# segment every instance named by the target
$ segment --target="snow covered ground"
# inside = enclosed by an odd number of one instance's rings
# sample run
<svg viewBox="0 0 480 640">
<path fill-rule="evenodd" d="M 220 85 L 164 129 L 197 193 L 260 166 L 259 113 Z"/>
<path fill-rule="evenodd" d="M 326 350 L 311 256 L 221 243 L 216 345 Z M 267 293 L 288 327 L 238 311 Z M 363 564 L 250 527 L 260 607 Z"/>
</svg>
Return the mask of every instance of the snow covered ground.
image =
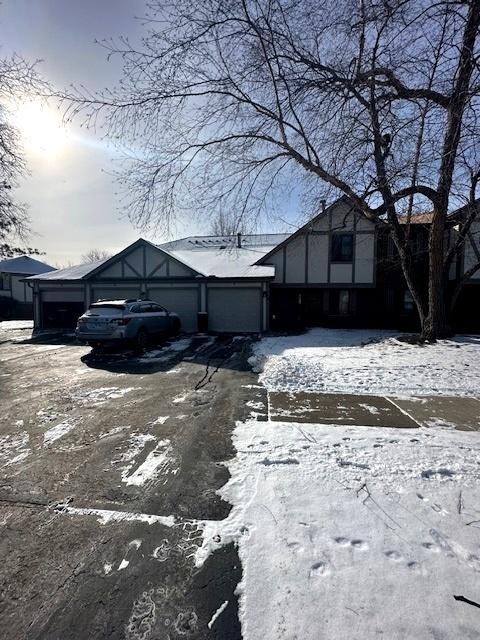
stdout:
<svg viewBox="0 0 480 640">
<path fill-rule="evenodd" d="M 33 329 L 33 320 L 10 320 L 6 321 L 0 321 L 0 331 L 9 331 L 24 330 Z"/>
<path fill-rule="evenodd" d="M 390 640 L 451 640 L 480 638 L 480 609 L 453 597 L 460 596 L 480 602 L 480 433 L 457 431 L 452 428 L 406 429 L 255 421 L 254 417 L 235 426 L 234 439 L 237 454 L 227 465 L 232 477 L 218 493 L 233 506 L 227 520 L 204 523 L 203 544 L 195 555 L 199 567 L 213 550 L 231 542 L 237 543 L 244 573 L 238 591 L 240 598 L 240 617 L 244 640 L 361 640 L 378 637 Z M 436 346 L 416 347 L 397 342 L 392 334 L 316 330 L 302 336 L 264 339 L 257 345 L 252 363 L 264 369 L 261 379 L 270 391 L 293 391 L 297 390 L 413 394 L 478 394 L 480 342 L 472 338 L 441 342 Z M 361 346 L 362 342 L 381 337 L 383 342 Z"/>
<path fill-rule="evenodd" d="M 269 391 L 297 391 L 407 395 L 480 395 L 480 337 L 461 336 L 451 340 L 444 340 L 432 345 L 418 346 L 399 341 L 394 333 L 385 331 L 314 329 L 305 334 L 285 337 L 268 337 L 257 343 L 250 361 L 255 371 L 262 372 L 260 379 Z"/>
</svg>

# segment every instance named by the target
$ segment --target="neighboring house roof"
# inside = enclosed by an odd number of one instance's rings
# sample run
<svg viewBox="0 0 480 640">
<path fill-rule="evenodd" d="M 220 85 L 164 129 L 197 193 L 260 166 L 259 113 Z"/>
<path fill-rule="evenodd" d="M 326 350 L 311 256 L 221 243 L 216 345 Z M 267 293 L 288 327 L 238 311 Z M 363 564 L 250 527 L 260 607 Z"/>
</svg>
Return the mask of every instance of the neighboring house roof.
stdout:
<svg viewBox="0 0 480 640">
<path fill-rule="evenodd" d="M 55 268 L 54 267 L 25 255 L 0 261 L 0 272 L 23 275 L 36 275 L 51 271 Z"/>
<path fill-rule="evenodd" d="M 406 216 L 399 216 L 398 219 L 401 224 L 407 224 L 409 223 L 413 225 L 419 224 L 431 224 L 433 217 L 433 212 L 428 212 L 430 213 L 425 213 L 413 214 L 409 217 L 405 215 Z"/>
</svg>

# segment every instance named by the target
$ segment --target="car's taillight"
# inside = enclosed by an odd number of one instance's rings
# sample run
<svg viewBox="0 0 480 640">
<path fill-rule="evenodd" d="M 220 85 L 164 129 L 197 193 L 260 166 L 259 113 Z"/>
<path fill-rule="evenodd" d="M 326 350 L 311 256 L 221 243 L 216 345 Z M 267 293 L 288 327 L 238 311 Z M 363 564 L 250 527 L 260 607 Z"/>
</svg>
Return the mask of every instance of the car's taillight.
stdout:
<svg viewBox="0 0 480 640">
<path fill-rule="evenodd" d="M 118 319 L 114 319 L 110 321 L 110 322 L 119 326 L 124 326 L 128 324 L 131 319 L 131 318 L 126 317 L 124 318 Z"/>
</svg>

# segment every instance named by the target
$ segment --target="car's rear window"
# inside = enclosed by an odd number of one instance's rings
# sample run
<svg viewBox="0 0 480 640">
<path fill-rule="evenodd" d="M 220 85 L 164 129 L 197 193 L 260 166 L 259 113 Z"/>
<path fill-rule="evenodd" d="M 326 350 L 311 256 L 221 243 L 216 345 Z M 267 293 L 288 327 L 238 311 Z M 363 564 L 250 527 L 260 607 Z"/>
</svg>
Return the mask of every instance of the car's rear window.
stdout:
<svg viewBox="0 0 480 640">
<path fill-rule="evenodd" d="M 93 314 L 103 315 L 107 316 L 116 315 L 120 312 L 125 310 L 125 305 L 113 304 L 93 304 L 89 307 L 88 311 Z"/>
</svg>

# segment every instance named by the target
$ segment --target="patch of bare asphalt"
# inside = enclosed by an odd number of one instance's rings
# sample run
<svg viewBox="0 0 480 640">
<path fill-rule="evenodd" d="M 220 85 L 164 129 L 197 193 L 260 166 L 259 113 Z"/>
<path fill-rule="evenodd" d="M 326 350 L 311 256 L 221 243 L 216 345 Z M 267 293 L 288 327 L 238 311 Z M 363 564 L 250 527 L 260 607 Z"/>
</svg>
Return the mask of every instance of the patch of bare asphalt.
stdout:
<svg viewBox="0 0 480 640">
<path fill-rule="evenodd" d="M 246 364 L 250 340 L 194 339 L 182 350 L 161 351 L 158 358 L 142 358 L 142 354 L 108 353 L 102 356 L 88 356 L 89 350 L 71 343 L 60 345 L 21 345 L 20 355 L 14 343 L 0 345 L 1 380 L 0 401 L 5 409 L 0 419 L 0 624 L 3 639 L 81 639 L 240 638 L 234 589 L 242 573 L 233 545 L 213 554 L 199 572 L 191 559 L 202 537 L 197 520 L 225 518 L 230 508 L 215 493 L 229 479 L 222 462 L 234 454 L 230 435 L 236 420 L 245 419 L 254 393 L 259 415 L 266 416 L 265 395 Z M 207 623 L 225 600 L 230 604 L 210 629 Z"/>
</svg>

